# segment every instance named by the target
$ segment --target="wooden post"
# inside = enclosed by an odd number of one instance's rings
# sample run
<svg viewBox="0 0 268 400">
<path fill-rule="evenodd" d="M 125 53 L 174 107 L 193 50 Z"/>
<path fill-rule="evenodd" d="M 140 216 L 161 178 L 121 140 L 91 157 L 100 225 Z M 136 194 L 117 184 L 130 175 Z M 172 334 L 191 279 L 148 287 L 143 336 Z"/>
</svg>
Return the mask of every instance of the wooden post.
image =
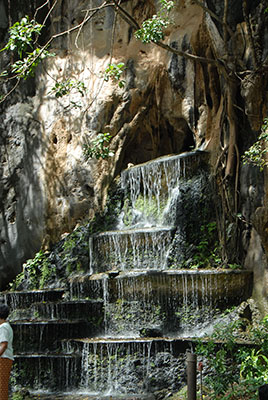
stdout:
<svg viewBox="0 0 268 400">
<path fill-rule="evenodd" d="M 195 354 L 188 352 L 187 355 L 186 359 L 187 363 L 187 400 L 196 400 L 197 385 L 196 380 L 197 382 L 196 366 L 197 362 L 197 358 Z"/>
</svg>

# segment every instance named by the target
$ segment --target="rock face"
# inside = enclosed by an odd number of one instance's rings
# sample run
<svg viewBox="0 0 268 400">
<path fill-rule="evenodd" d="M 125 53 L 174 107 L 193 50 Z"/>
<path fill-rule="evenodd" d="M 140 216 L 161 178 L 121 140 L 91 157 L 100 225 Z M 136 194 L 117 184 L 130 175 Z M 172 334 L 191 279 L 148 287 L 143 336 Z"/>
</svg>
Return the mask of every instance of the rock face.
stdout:
<svg viewBox="0 0 268 400">
<path fill-rule="evenodd" d="M 220 195 L 226 195 L 219 208 L 228 227 L 231 241 L 234 236 L 232 229 L 236 223 L 233 215 L 240 213 L 237 253 L 244 265 L 256 272 L 256 298 L 267 297 L 267 267 L 266 254 L 268 247 L 266 228 L 267 221 L 265 180 L 261 173 L 250 167 L 242 167 L 240 179 L 236 162 L 241 154 L 255 139 L 267 110 L 266 77 L 263 68 L 253 75 L 248 72 L 263 64 L 268 54 L 264 39 L 267 35 L 265 7 L 261 1 L 253 1 L 246 11 L 239 0 L 230 1 L 226 20 L 232 34 L 224 29 L 225 25 L 204 10 L 193 0 L 177 0 L 171 16 L 173 22 L 167 29 L 164 43 L 177 50 L 175 54 L 153 44 L 143 44 L 134 38 L 134 29 L 110 7 L 104 8 L 80 29 L 54 39 L 51 49 L 56 55 L 39 68 L 34 78 L 21 83 L 1 106 L 0 143 L 0 198 L 1 202 L 0 231 L 0 289 L 21 270 L 22 263 L 42 247 L 47 248 L 60 239 L 63 233 L 72 231 L 76 225 L 105 206 L 109 184 L 129 163 L 138 164 L 163 155 L 182 152 L 194 148 L 207 150 L 210 155 L 211 170 L 215 172 Z M 58 1 L 47 20 L 46 35 L 59 33 L 84 21 L 86 10 L 101 5 L 101 0 L 77 1 Z M 116 155 L 108 160 L 86 162 L 83 156 L 83 145 L 91 141 L 98 132 L 109 132 L 112 137 L 111 147 Z M 156 12 L 157 4 L 152 0 L 122 1 L 122 7 L 140 23 Z M 7 1 L 1 0 L 0 5 L 1 12 L 0 27 L 3 46 L 7 39 L 7 20 L 14 22 L 23 15 L 15 15 L 15 9 L 24 9 L 31 16 L 42 1 L 25 7 L 17 1 L 18 8 L 9 10 Z M 124 62 L 127 68 L 124 77 L 126 83 L 123 89 L 111 81 L 103 81 L 103 72 L 110 62 Z M 65 96 L 56 98 L 52 90 L 56 80 L 61 82 L 67 79 L 82 81 L 86 87 L 84 95 L 74 90 Z M 223 20 L 225 14 L 222 0 L 209 0 L 206 5 Z M 180 55 L 180 50 L 218 62 L 196 62 Z M 41 21 L 47 13 L 46 5 L 36 14 Z M 9 57 L 3 52 L 0 65 L 4 69 Z M 3 88 L 6 92 L 11 89 L 9 83 Z"/>
</svg>

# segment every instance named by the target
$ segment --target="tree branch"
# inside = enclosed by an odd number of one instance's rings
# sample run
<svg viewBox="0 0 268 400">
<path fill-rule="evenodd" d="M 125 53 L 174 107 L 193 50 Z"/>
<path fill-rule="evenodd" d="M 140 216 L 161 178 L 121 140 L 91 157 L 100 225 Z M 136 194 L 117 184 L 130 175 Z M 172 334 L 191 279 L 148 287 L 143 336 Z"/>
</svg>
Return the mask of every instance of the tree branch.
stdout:
<svg viewBox="0 0 268 400">
<path fill-rule="evenodd" d="M 46 22 L 49 16 L 56 5 L 58 1 L 59 0 L 55 0 L 54 4 L 52 6 L 49 10 L 49 11 L 45 17 L 42 24 L 45 25 Z M 38 11 L 44 7 L 48 4 L 49 4 L 49 0 L 46 1 L 46 2 L 36 9 L 33 19 L 34 18 L 35 21 L 37 16 Z"/>
<path fill-rule="evenodd" d="M 217 66 L 223 68 L 225 67 L 223 63 L 223 60 L 222 62 L 218 60 L 213 59 L 209 59 L 207 58 L 194 55 L 193 54 L 178 50 L 162 42 L 151 42 L 154 44 L 172 53 L 186 58 L 196 62 L 207 63 L 209 63 Z M 122 18 L 124 16 L 126 21 L 132 26 L 136 29 L 140 29 L 140 27 L 136 20 L 125 10 L 120 6 L 119 5 L 117 0 L 112 0 L 116 8 L 118 6 L 118 10 Z"/>
<path fill-rule="evenodd" d="M 53 35 L 41 49 L 37 56 L 33 59 L 31 63 L 26 67 L 24 72 L 28 70 L 42 54 L 47 48 L 51 43 L 53 40 L 59 37 L 70 33 L 75 31 L 86 24 L 97 12 L 104 8 L 111 6 L 112 5 L 106 2 L 108 1 L 105 1 L 102 5 L 96 8 L 87 11 L 89 12 L 93 12 L 79 24 L 63 32 Z M 21 74 L 18 74 L 17 77 L 21 76 Z"/>
<path fill-rule="evenodd" d="M 227 25 L 228 7 L 228 0 L 224 0 L 224 8 L 223 25 L 223 30 L 224 42 L 224 46 L 226 54 L 228 54 L 228 36 Z"/>
<path fill-rule="evenodd" d="M 186 58 L 193 61 L 198 62 L 209 64 L 212 64 L 222 68 L 224 68 L 224 66 L 223 62 L 220 61 L 215 59 L 211 59 L 194 55 L 194 54 L 189 53 L 179 50 L 175 49 L 172 47 L 161 42 L 154 42 L 154 44 L 166 50 L 175 54 Z"/>
<path fill-rule="evenodd" d="M 250 23 L 248 16 L 247 9 L 247 0 L 242 0 L 242 5 L 243 15 L 246 23 L 249 39 L 249 43 L 252 51 L 253 63 L 254 69 L 257 69 L 258 65 L 256 52 L 253 39 L 251 26 Z"/>
<path fill-rule="evenodd" d="M 126 11 L 120 6 L 117 0 L 112 0 L 114 4 L 113 7 L 119 12 L 121 16 L 125 21 L 136 29 L 140 29 L 140 27 L 136 20 Z"/>
<path fill-rule="evenodd" d="M 21 79 L 19 78 L 16 83 L 11 90 L 7 93 L 0 99 L 0 103 L 4 102 L 7 97 L 15 90 L 20 82 Z"/>
</svg>

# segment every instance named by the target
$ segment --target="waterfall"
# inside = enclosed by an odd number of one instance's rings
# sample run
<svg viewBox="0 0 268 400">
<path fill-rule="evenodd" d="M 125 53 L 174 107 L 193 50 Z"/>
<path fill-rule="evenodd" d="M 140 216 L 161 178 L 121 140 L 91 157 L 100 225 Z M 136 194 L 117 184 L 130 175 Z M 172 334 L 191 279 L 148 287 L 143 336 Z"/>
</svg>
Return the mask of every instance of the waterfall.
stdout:
<svg viewBox="0 0 268 400">
<path fill-rule="evenodd" d="M 121 231 L 112 231 L 99 234 L 91 238 L 94 250 L 92 252 L 93 261 L 91 265 L 91 269 L 96 272 L 105 271 L 109 265 L 109 269 L 129 270 L 130 269 L 165 269 L 167 265 L 167 256 L 174 232 L 174 228 L 164 228 L 160 229 L 152 228 L 137 229 Z"/>
<path fill-rule="evenodd" d="M 81 390 L 86 389 L 88 393 L 95 393 L 100 391 L 105 394 L 124 394 L 126 395 L 131 393 L 140 394 L 145 394 L 153 384 L 158 374 L 158 366 L 164 359 L 167 367 L 173 369 L 173 373 L 168 375 L 167 370 L 164 373 L 165 378 L 172 384 L 177 386 L 177 381 L 176 373 L 184 360 L 181 356 L 177 358 L 172 345 L 169 341 L 160 342 L 149 340 L 126 341 L 122 342 L 114 340 L 108 340 L 104 341 L 88 341 L 83 344 L 82 351 L 82 373 L 80 385 Z"/>
<path fill-rule="evenodd" d="M 174 189 L 178 187 L 183 172 L 184 158 L 176 156 L 168 158 L 166 157 L 161 158 L 154 162 L 150 162 L 137 167 L 132 167 L 124 171 L 121 175 L 121 181 L 122 189 L 125 191 L 127 199 L 129 194 L 131 210 L 129 210 L 129 204 L 126 205 L 120 220 L 119 228 L 123 228 L 126 223 L 139 227 L 154 226 L 159 226 L 163 225 L 163 216 L 165 208 L 172 195 Z M 126 213 L 131 213 L 128 219 Z"/>
<path fill-rule="evenodd" d="M 88 271 L 70 275 L 64 289 L 9 293 L 5 293 L 5 302 L 11 306 L 15 319 L 12 324 L 14 330 L 16 359 L 15 366 L 18 370 L 16 381 L 24 386 L 30 385 L 32 391 L 69 392 L 91 395 L 101 399 L 108 397 L 150 399 L 159 391 L 175 392 L 185 385 L 185 352 L 192 349 L 192 339 L 203 336 L 217 320 L 221 312 L 231 306 L 238 305 L 252 294 L 252 273 L 248 271 L 216 270 L 186 269 L 181 260 L 194 245 L 188 232 L 188 225 L 196 225 L 196 217 L 192 218 L 198 204 L 206 195 L 202 179 L 194 179 L 201 169 L 202 154 L 197 152 L 178 156 L 162 157 L 151 162 L 130 168 L 122 173 L 121 182 L 125 194 L 117 223 L 117 230 L 103 232 L 92 235 L 89 240 L 89 260 Z M 185 198 L 194 204 L 185 204 Z"/>
<path fill-rule="evenodd" d="M 179 185 L 181 174 L 184 169 L 181 165 L 184 165 L 184 158 L 180 156 L 175 156 L 173 157 L 164 157 L 154 161 L 136 167 L 132 167 L 124 171 L 121 176 L 122 188 L 126 191 L 130 191 L 130 198 L 132 206 L 135 207 L 135 204 L 140 195 L 151 200 L 156 199 L 156 204 L 159 206 L 157 211 L 160 211 L 161 195 L 166 199 L 170 197 L 172 189 Z"/>
</svg>

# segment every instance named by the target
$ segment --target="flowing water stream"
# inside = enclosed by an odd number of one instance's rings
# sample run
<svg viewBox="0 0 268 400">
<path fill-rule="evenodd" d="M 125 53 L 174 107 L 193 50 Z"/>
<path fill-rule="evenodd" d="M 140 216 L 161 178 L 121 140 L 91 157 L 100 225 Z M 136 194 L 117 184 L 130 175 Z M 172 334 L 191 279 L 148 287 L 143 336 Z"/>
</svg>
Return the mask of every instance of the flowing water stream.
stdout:
<svg viewBox="0 0 268 400">
<path fill-rule="evenodd" d="M 89 239 L 90 264 L 86 273 L 71 276 L 65 289 L 10 293 L 5 294 L 6 301 L 15 312 L 13 324 L 16 341 L 16 361 L 13 374 L 18 384 L 29 387 L 34 392 L 86 394 L 99 399 L 133 398 L 138 399 L 156 399 L 158 392 L 165 390 L 171 392 L 178 390 L 185 382 L 185 352 L 192 349 L 192 338 L 203 335 L 217 319 L 222 311 L 250 297 L 252 288 L 252 275 L 247 271 L 185 269 L 184 264 L 178 262 L 193 245 L 187 238 L 188 225 L 198 224 L 199 213 L 198 204 L 209 191 L 209 186 L 202 186 L 208 176 L 203 170 L 204 154 L 199 151 L 178 156 L 167 156 L 123 171 L 120 179 L 125 198 L 117 222 L 117 229 L 93 235 Z M 186 214 L 189 207 L 184 200 L 190 194 L 196 215 L 193 220 L 193 212 Z"/>
</svg>

